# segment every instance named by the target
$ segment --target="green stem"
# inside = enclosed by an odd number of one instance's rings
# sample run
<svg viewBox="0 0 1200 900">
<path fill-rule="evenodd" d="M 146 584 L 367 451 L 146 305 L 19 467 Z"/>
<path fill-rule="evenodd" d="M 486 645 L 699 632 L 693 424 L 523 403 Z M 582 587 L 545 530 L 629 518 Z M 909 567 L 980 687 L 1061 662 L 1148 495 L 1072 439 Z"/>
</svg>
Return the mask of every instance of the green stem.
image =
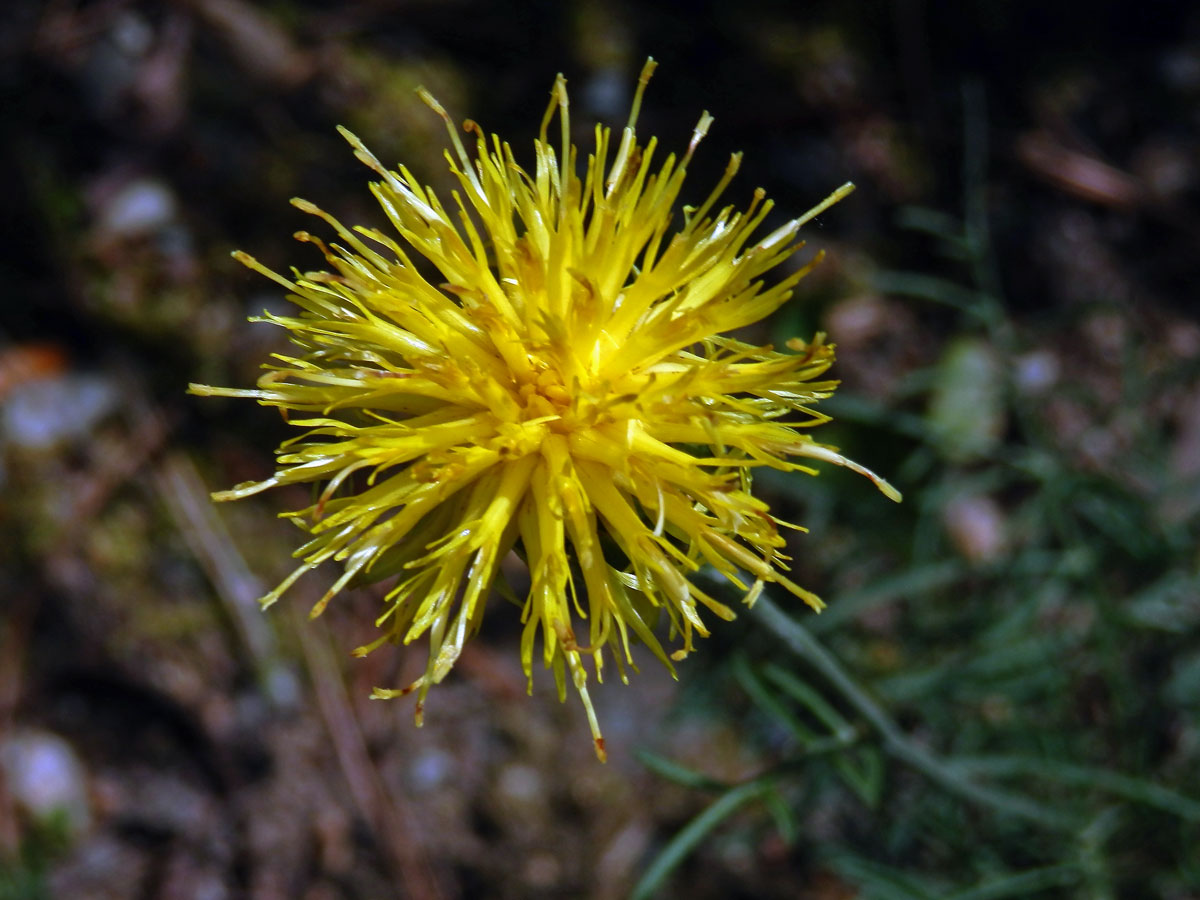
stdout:
<svg viewBox="0 0 1200 900">
<path fill-rule="evenodd" d="M 978 805 L 988 807 L 1005 814 L 1032 822 L 1047 829 L 1075 833 L 1078 829 L 1074 820 L 1028 798 L 980 785 L 960 774 L 938 757 L 911 740 L 892 719 L 848 674 L 838 661 L 803 627 L 787 615 L 766 596 L 759 598 L 750 613 L 767 626 L 789 649 L 816 669 L 882 737 L 885 752 L 915 769 L 949 792 Z"/>
<path fill-rule="evenodd" d="M 703 839 L 708 833 L 742 806 L 753 800 L 761 798 L 773 788 L 770 782 L 757 779 L 733 788 L 726 792 L 676 834 L 654 861 L 631 892 L 631 900 L 648 900 L 658 895 L 659 889 L 669 875 Z"/>
</svg>

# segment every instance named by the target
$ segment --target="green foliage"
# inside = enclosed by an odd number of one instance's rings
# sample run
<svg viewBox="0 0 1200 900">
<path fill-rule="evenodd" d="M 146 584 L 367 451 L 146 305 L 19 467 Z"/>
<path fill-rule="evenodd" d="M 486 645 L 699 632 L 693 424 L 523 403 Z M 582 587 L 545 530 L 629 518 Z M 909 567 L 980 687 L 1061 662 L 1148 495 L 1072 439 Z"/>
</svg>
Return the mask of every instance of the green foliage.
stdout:
<svg viewBox="0 0 1200 900">
<path fill-rule="evenodd" d="M 887 449 L 866 461 L 896 475 L 907 501 L 894 511 L 838 500 L 845 484 L 805 501 L 814 515 L 844 524 L 850 537 L 831 557 L 825 582 L 849 585 L 821 616 L 800 621 L 764 597 L 751 616 L 778 640 L 728 662 L 723 670 L 752 704 L 743 726 L 771 762 L 763 774 L 725 785 L 661 759 L 645 757 L 656 773 L 716 798 L 663 848 L 644 875 L 637 896 L 648 897 L 718 829 L 776 833 L 867 898 L 941 898 L 1189 896 L 1200 888 L 1200 730 L 1195 716 L 1200 678 L 1196 503 L 1197 484 L 1171 468 L 1170 427 L 1150 410 L 1163 390 L 1195 378 L 1195 366 L 1182 359 L 1150 371 L 1141 363 L 1153 338 L 1128 328 L 1117 372 L 1120 402 L 1105 404 L 1086 371 L 1068 372 L 1042 392 L 1022 383 L 1021 362 L 1048 344 L 1067 348 L 1088 315 L 1128 313 L 1098 296 L 1095 307 L 1059 310 L 1057 321 L 1031 321 L 1011 311 L 994 270 L 986 212 L 982 97 L 968 90 L 964 219 L 925 209 L 907 210 L 900 224 L 929 236 L 947 261 L 945 273 L 880 272 L 875 288 L 949 315 L 942 354 L 883 402 L 843 395 L 829 404 L 833 415 Z M 1130 434 L 1121 454 L 1094 453 L 1087 440 L 1067 441 L 1052 416 L 1060 399 L 1084 411 L 1097 441 L 1124 429 Z M 966 502 L 1000 538 L 957 534 L 952 510 Z M 894 449 L 898 463 L 881 462 Z"/>
<path fill-rule="evenodd" d="M 0 900 L 49 900 L 51 894 L 46 879 L 46 874 L 52 862 L 69 847 L 71 834 L 71 824 L 65 812 L 32 823 L 22 834 L 17 850 L 12 858 L 0 858 Z"/>
</svg>

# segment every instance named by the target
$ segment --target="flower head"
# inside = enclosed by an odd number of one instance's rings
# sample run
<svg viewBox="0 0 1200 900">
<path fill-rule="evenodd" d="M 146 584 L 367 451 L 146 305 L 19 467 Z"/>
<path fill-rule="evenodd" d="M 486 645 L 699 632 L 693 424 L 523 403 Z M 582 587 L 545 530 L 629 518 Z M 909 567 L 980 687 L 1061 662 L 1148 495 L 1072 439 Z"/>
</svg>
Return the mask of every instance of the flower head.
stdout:
<svg viewBox="0 0 1200 900">
<path fill-rule="evenodd" d="M 305 200 L 293 204 L 327 222 L 342 242 L 329 245 L 303 231 L 296 237 L 319 247 L 331 270 L 283 277 L 240 252 L 237 259 L 287 288 L 299 315 L 262 317 L 288 330 L 297 355 L 276 355 L 254 390 L 191 386 L 196 393 L 253 398 L 282 410 L 304 433 L 281 446 L 274 476 L 213 495 L 224 501 L 297 481 L 324 484 L 311 507 L 287 514 L 311 536 L 297 552 L 303 563 L 263 601 L 271 604 L 301 574 L 332 558 L 345 570 L 312 611 L 314 615 L 349 584 L 396 576 L 377 624 L 384 634 L 356 654 L 429 635 L 430 653 L 423 676 L 401 690 L 376 689 L 378 698 L 416 692 L 419 725 L 428 689 L 449 673 L 469 636 L 479 630 L 493 587 L 517 603 L 524 628 L 519 655 L 530 679 L 536 654 L 553 670 L 562 698 L 568 676 L 585 704 L 599 755 L 605 750 L 587 689 L 587 660 L 600 678 L 607 647 L 623 680 L 638 640 L 669 668 L 693 649 L 693 636 L 709 634 L 705 617 L 733 618 L 733 610 L 697 586 L 696 574 L 706 564 L 738 587 L 749 605 L 768 582 L 780 585 L 817 610 L 821 600 L 789 579 L 780 522 L 750 490 L 755 467 L 811 472 L 812 459 L 851 467 L 899 499 L 892 487 L 805 433 L 827 418 L 813 408 L 837 383 L 822 379 L 834 356 L 821 335 L 782 352 L 724 336 L 777 310 L 817 258 L 768 287 L 762 277 L 796 253 L 798 228 L 852 189 L 848 185 L 811 211 L 760 238 L 754 236 L 772 206 L 760 189 L 745 212 L 716 204 L 741 162 L 735 154 L 718 184 L 698 207 L 684 207 L 680 230 L 669 230 L 689 161 L 713 119 L 704 113 L 684 154 L 655 161 L 657 142 L 639 143 L 634 126 L 654 62 L 642 71 L 628 123 L 615 144 L 608 128 L 599 127 L 582 176 L 570 134 L 565 79 L 557 77 L 535 147 L 533 172 L 520 167 L 510 146 L 467 121 L 475 152 L 469 153 L 445 112 L 427 92 L 421 96 L 446 122 L 453 150 L 445 156 L 459 187 L 446 205 L 404 167 L 389 171 L 346 129 L 340 131 L 380 180 L 370 186 L 395 232 L 345 226 Z M 500 564 L 513 554 L 524 562 L 529 580 L 509 584 Z M 653 628 L 662 612 L 681 647 L 668 655 Z M 562 137 L 557 147 L 548 135 L 556 114 Z"/>
</svg>

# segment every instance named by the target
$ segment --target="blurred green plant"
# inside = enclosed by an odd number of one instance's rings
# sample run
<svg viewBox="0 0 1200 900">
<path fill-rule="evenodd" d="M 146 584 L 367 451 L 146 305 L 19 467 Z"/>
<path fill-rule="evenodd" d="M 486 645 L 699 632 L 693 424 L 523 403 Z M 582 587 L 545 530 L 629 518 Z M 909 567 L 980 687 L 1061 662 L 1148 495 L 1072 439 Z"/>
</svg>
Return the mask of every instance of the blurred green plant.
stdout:
<svg viewBox="0 0 1200 900">
<path fill-rule="evenodd" d="M 71 845 L 74 828 L 66 811 L 61 811 L 40 819 L 31 820 L 22 831 L 15 853 L 10 857 L 0 856 L 0 900 L 48 900 L 53 896 L 47 881 L 47 874 L 51 866 Z"/>
<path fill-rule="evenodd" d="M 832 413 L 900 449 L 900 480 L 914 502 L 880 516 L 834 494 L 809 501 L 814 513 L 846 522 L 853 539 L 834 558 L 828 580 L 856 584 L 804 627 L 764 595 L 750 615 L 787 650 L 736 655 L 721 669 L 753 703 L 741 726 L 771 763 L 753 778 L 726 784 L 647 751 L 641 758 L 658 775 L 716 798 L 661 847 L 633 892 L 635 899 L 660 896 L 673 872 L 719 830 L 762 836 L 769 829 L 869 898 L 954 898 L 1192 896 L 1200 886 L 1199 734 L 1195 686 L 1200 682 L 1196 516 L 1165 513 L 1168 498 L 1197 492 L 1170 469 L 1170 428 L 1150 416 L 1140 421 L 1135 450 L 1115 466 L 1080 456 L 1079 446 L 1063 440 L 1048 413 L 1054 393 L 1082 399 L 1102 431 L 1113 414 L 1075 372 L 1042 391 L 1022 383 L 1022 362 L 1047 342 L 1069 336 L 1093 310 L 1063 310 L 1060 321 L 1030 325 L 1011 312 L 1000 288 L 988 226 L 983 93 L 970 87 L 965 95 L 964 219 L 925 209 L 904 210 L 901 225 L 934 238 L 952 273 L 878 272 L 875 289 L 954 310 L 940 360 L 913 374 L 890 402 L 839 394 Z M 1134 362 L 1120 365 L 1122 404 L 1146 410 L 1156 391 L 1196 376 L 1186 359 L 1149 376 Z M 1126 346 L 1124 357 L 1135 360 L 1142 346 Z M 852 577 L 889 567 L 894 575 Z M 817 822 L 818 840 L 800 837 Z"/>
</svg>

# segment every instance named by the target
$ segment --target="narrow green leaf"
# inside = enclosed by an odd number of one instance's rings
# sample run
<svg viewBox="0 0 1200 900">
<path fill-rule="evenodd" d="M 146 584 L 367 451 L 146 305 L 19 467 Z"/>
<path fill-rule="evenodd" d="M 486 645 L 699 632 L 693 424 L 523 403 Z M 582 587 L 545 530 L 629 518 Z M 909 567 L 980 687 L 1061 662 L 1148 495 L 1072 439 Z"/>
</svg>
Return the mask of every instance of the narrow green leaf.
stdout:
<svg viewBox="0 0 1200 900">
<path fill-rule="evenodd" d="M 720 797 L 676 834 L 653 861 L 634 888 L 631 896 L 633 900 L 648 900 L 655 896 L 670 875 L 713 829 L 744 805 L 763 796 L 773 788 L 769 782 L 754 781 L 735 787 Z"/>
</svg>

